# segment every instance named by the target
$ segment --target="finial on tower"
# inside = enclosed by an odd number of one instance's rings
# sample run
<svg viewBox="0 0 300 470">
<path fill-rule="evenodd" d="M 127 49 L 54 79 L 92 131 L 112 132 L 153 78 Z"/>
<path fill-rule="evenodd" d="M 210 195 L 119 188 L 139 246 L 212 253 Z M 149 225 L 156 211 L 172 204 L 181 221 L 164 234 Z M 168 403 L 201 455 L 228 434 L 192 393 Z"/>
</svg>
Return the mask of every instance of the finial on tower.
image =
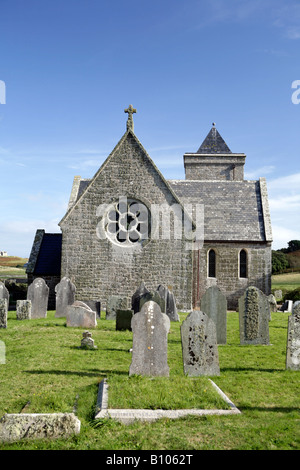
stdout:
<svg viewBox="0 0 300 470">
<path fill-rule="evenodd" d="M 136 113 L 136 108 L 135 110 L 131 104 L 130 104 L 128 108 L 123 111 L 126 113 L 128 113 L 127 126 L 127 130 L 129 130 L 134 131 L 134 124 L 132 115 L 135 113 Z"/>
</svg>

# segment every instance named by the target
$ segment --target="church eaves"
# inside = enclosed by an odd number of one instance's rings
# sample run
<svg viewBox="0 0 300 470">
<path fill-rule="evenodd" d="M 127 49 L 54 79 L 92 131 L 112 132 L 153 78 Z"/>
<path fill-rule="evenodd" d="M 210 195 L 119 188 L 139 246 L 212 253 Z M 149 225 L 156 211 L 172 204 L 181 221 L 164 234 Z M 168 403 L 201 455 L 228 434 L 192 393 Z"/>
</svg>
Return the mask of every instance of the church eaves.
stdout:
<svg viewBox="0 0 300 470">
<path fill-rule="evenodd" d="M 213 126 L 201 145 L 196 153 L 199 154 L 228 154 L 232 153 L 231 151 L 224 140 L 219 133 L 215 126 L 215 123 L 213 123 Z"/>
</svg>

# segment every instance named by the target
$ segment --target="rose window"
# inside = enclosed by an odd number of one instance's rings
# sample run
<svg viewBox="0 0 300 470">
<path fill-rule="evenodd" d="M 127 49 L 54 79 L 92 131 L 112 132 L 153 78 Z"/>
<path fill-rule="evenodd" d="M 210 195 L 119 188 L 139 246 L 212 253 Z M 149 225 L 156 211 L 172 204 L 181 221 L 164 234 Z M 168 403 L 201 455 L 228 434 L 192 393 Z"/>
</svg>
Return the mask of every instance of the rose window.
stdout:
<svg viewBox="0 0 300 470">
<path fill-rule="evenodd" d="M 107 236 L 116 243 L 125 246 L 130 246 L 134 244 L 141 243 L 143 240 L 148 239 L 149 229 L 149 212 L 146 206 L 140 202 L 125 198 L 114 204 L 113 204 L 107 213 L 105 229 Z"/>
</svg>

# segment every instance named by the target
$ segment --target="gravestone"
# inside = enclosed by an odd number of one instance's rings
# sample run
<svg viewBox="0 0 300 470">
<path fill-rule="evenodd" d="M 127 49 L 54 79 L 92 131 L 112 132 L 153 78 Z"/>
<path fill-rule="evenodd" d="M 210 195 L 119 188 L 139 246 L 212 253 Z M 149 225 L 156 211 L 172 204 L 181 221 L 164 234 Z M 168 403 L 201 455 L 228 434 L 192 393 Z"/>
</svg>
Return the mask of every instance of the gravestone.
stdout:
<svg viewBox="0 0 300 470">
<path fill-rule="evenodd" d="M 297 301 L 296 301 L 293 303 L 292 314 L 296 314 L 300 313 L 300 300 L 299 300 Z"/>
<path fill-rule="evenodd" d="M 131 321 L 134 314 L 133 310 L 131 309 L 118 309 L 116 312 L 116 330 L 130 330 L 131 332 Z"/>
<path fill-rule="evenodd" d="M 210 318 L 213 320 L 216 326 L 217 338 L 217 344 L 226 344 L 227 340 L 227 301 L 225 296 L 217 286 L 211 286 L 205 292 L 201 299 L 201 311 L 205 313 Z"/>
<path fill-rule="evenodd" d="M 55 317 L 66 317 L 66 312 L 67 306 L 73 304 L 75 300 L 75 295 L 76 289 L 74 285 L 69 278 L 63 277 L 59 284 L 57 284 L 55 288 L 56 298 L 56 310 Z"/>
<path fill-rule="evenodd" d="M 147 291 L 149 292 L 143 294 L 140 298 L 139 305 L 139 311 L 141 311 L 142 306 L 147 302 L 152 301 L 159 305 L 160 308 L 162 313 L 166 313 L 166 302 L 164 298 L 162 298 L 158 291 Z"/>
<path fill-rule="evenodd" d="M 184 373 L 189 376 L 200 376 L 209 375 L 211 376 L 220 375 L 219 359 L 217 341 L 216 325 L 214 321 L 203 312 L 199 310 L 194 310 L 186 317 L 181 326 L 181 337 Z"/>
<path fill-rule="evenodd" d="M 140 300 L 143 295 L 150 292 L 149 291 L 145 286 L 145 284 L 143 281 L 135 292 L 132 297 L 132 308 L 135 314 L 136 313 L 140 311 Z"/>
<path fill-rule="evenodd" d="M 159 305 L 152 301 L 148 301 L 142 306 L 141 311 L 133 315 L 131 325 L 133 333 L 132 360 L 129 371 L 129 375 L 156 376 L 169 376 L 169 368 L 167 362 L 167 339 L 170 326 L 170 319 L 166 314 L 161 312 Z"/>
<path fill-rule="evenodd" d="M 274 292 L 274 296 L 276 300 L 276 301 L 280 301 L 282 298 L 282 290 L 275 290 Z"/>
<path fill-rule="evenodd" d="M 293 306 L 293 302 L 294 301 L 290 300 L 285 301 L 287 302 L 286 309 L 283 311 L 287 313 L 292 313 Z"/>
<path fill-rule="evenodd" d="M 0 298 L 0 328 L 7 328 L 7 316 L 8 306 L 7 299 L 5 298 Z"/>
<path fill-rule="evenodd" d="M 288 323 L 287 344 L 286 355 L 286 369 L 288 369 L 296 371 L 300 371 L 300 311 L 297 311 L 288 317 Z"/>
<path fill-rule="evenodd" d="M 6 299 L 7 301 L 7 305 L 9 308 L 9 292 L 5 285 L 1 280 L 0 283 L 0 299 Z"/>
<path fill-rule="evenodd" d="M 48 301 L 49 293 L 49 288 L 46 283 L 44 279 L 40 278 L 37 278 L 29 285 L 27 293 L 27 300 L 31 300 L 31 318 L 46 318 L 47 316 Z"/>
<path fill-rule="evenodd" d="M 79 301 L 75 301 L 72 305 L 68 305 L 66 308 L 66 326 L 69 327 L 95 328 L 97 325 L 96 312 L 94 311 L 83 302 Z"/>
<path fill-rule="evenodd" d="M 275 296 L 272 294 L 271 294 L 268 296 L 268 300 L 270 304 L 270 311 L 272 312 L 276 312 L 277 310 L 277 302 Z"/>
<path fill-rule="evenodd" d="M 84 331 L 82 335 L 83 337 L 81 341 L 81 348 L 84 349 L 97 349 L 97 346 L 94 345 L 94 339 L 93 341 L 91 332 L 87 331 Z"/>
<path fill-rule="evenodd" d="M 118 309 L 127 309 L 128 305 L 128 301 L 126 297 L 115 295 L 110 295 L 107 300 L 106 311 L 106 319 L 109 320 L 115 320 L 116 318 L 116 313 Z"/>
<path fill-rule="evenodd" d="M 164 286 L 163 285 L 159 285 L 157 289 L 157 291 L 161 297 L 164 301 L 166 306 L 166 313 L 170 319 L 170 321 L 179 321 L 179 316 L 177 312 L 176 302 L 175 297 L 172 291 Z"/>
<path fill-rule="evenodd" d="M 96 312 L 97 317 L 101 318 L 101 303 L 100 301 L 90 300 L 83 300 L 84 303 L 89 306 L 92 310 Z"/>
<path fill-rule="evenodd" d="M 16 305 L 16 312 L 17 320 L 24 320 L 31 319 L 31 301 L 29 300 L 17 300 Z"/>
<path fill-rule="evenodd" d="M 270 309 L 270 305 L 267 297 L 264 293 L 254 286 L 249 286 L 239 300 L 239 318 L 240 340 L 240 344 L 256 344 L 269 345 L 269 329 Z"/>
</svg>

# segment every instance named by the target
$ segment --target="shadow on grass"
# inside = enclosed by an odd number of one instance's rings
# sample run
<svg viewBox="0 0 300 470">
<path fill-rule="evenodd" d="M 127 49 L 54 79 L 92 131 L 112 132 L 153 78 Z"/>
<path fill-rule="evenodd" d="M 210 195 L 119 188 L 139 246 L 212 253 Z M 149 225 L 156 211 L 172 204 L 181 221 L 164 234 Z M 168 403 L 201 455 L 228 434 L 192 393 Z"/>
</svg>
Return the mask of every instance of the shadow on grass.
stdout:
<svg viewBox="0 0 300 470">
<path fill-rule="evenodd" d="M 278 369 L 272 368 L 266 369 L 268 368 L 252 367 L 221 367 L 220 370 L 222 372 L 228 372 L 226 371 L 233 372 L 267 372 L 271 373 L 276 372 L 285 372 L 285 369 Z"/>
<path fill-rule="evenodd" d="M 263 406 L 257 406 L 239 405 L 239 407 L 238 407 L 241 412 L 246 411 L 251 411 L 268 412 L 287 413 L 291 413 L 295 412 L 299 413 L 299 407 L 291 407 Z"/>
<path fill-rule="evenodd" d="M 105 377 L 112 374 L 117 375 L 128 375 L 128 371 L 112 370 L 99 370 L 93 369 L 95 370 L 87 371 L 78 371 L 56 370 L 26 370 L 23 372 L 30 374 L 34 374 L 38 375 L 42 374 L 63 375 L 76 375 L 82 377 L 86 376 L 87 377 Z"/>
</svg>

